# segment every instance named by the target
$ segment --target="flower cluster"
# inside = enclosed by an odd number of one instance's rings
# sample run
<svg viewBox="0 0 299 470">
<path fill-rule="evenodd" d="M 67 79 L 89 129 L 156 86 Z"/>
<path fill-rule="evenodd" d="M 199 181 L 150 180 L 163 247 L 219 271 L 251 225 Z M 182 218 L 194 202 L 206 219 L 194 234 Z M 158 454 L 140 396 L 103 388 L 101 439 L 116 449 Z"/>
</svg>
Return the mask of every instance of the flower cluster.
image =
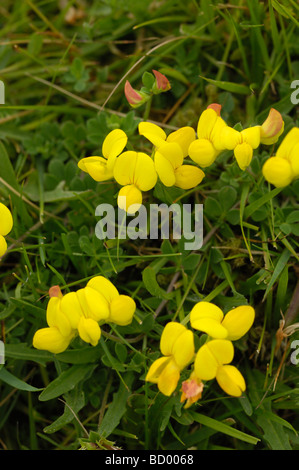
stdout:
<svg viewBox="0 0 299 470">
<path fill-rule="evenodd" d="M 167 187 L 175 186 L 185 190 L 193 189 L 200 184 L 205 176 L 203 169 L 213 164 L 220 153 L 229 150 L 233 152 L 235 159 L 241 170 L 245 170 L 250 164 L 253 156 L 253 152 L 260 144 L 269 145 L 275 144 L 285 128 L 281 114 L 272 108 L 263 124 L 250 127 L 240 131 L 228 125 L 221 116 L 221 105 L 213 103 L 204 110 L 199 119 L 196 132 L 191 126 L 185 126 L 172 132 L 167 136 L 164 130 L 156 124 L 147 121 L 138 123 L 138 134 L 144 137 L 153 145 L 152 155 L 132 150 L 125 150 L 128 140 L 127 135 L 120 129 L 113 130 L 105 138 L 102 148 L 102 156 L 93 156 L 84 158 L 79 161 L 78 165 L 81 170 L 88 173 L 94 180 L 100 182 L 113 179 L 121 186 L 118 196 L 118 205 L 127 212 L 134 214 L 142 203 L 143 198 L 142 193 L 154 188 L 158 180 Z M 276 157 L 269 158 L 263 169 L 264 178 L 277 186 L 283 186 L 290 183 L 293 179 L 299 176 L 299 160 L 297 156 L 299 146 L 298 139 L 299 128 L 294 128 L 285 138 L 278 150 Z"/>
<path fill-rule="evenodd" d="M 47 307 L 46 315 L 48 327 L 37 330 L 33 338 L 33 346 L 38 349 L 49 351 L 56 354 L 65 351 L 76 334 L 84 341 L 96 347 L 101 336 L 101 331 L 100 324 L 107 323 L 112 323 L 123 326 L 130 324 L 136 309 L 135 301 L 130 297 L 126 295 L 121 295 L 113 284 L 109 280 L 102 276 L 96 276 L 89 281 L 85 287 L 80 289 L 75 292 L 70 292 L 64 295 L 58 286 L 52 287 L 49 291 L 50 298 Z"/>
<path fill-rule="evenodd" d="M 169 322 L 165 327 L 161 335 L 160 346 L 162 356 L 153 362 L 148 371 L 145 380 L 157 384 L 158 388 L 164 395 L 169 396 L 174 392 L 178 384 L 182 370 L 193 361 L 193 369 L 188 380 L 182 382 L 182 392 L 181 401 L 187 400 L 185 407 L 189 406 L 201 397 L 205 382 L 216 378 L 219 385 L 228 395 L 237 397 L 242 395 L 246 388 L 245 380 L 237 368 L 231 364 L 234 357 L 234 349 L 233 342 L 239 339 L 246 334 L 254 322 L 255 312 L 253 308 L 247 305 L 234 308 L 225 315 L 219 307 L 212 303 L 203 301 L 196 304 L 190 313 L 190 324 L 193 329 L 206 333 L 207 338 L 204 344 L 195 352 L 194 332 L 177 322 Z"/>
<path fill-rule="evenodd" d="M 4 204 L 0 203 L 0 258 L 4 255 L 7 250 L 7 243 L 4 237 L 9 234 L 9 233 L 12 229 L 13 225 L 13 220 L 12 215 L 10 211 Z"/>
</svg>

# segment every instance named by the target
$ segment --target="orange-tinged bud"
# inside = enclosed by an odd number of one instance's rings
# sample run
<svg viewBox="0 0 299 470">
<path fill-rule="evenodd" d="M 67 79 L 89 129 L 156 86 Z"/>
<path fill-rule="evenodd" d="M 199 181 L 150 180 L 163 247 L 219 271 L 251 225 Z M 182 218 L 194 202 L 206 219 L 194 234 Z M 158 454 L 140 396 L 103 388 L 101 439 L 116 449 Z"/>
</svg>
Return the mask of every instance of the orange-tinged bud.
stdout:
<svg viewBox="0 0 299 470">
<path fill-rule="evenodd" d="M 126 81 L 125 85 L 124 90 L 125 95 L 128 102 L 132 107 L 137 107 L 141 105 L 147 101 L 149 97 L 150 96 L 144 93 L 140 92 L 139 92 L 133 88 L 129 82 L 130 81 Z"/>
<path fill-rule="evenodd" d="M 276 142 L 282 133 L 284 129 L 284 122 L 281 115 L 278 111 L 273 108 L 271 108 L 267 118 L 262 125 L 260 130 L 261 140 L 262 144 L 270 145 Z"/>
<path fill-rule="evenodd" d="M 206 109 L 212 109 L 216 112 L 219 117 L 221 113 L 221 110 L 222 106 L 220 104 L 216 103 L 212 103 L 206 107 L 208 108 Z"/>
<path fill-rule="evenodd" d="M 53 286 L 49 289 L 49 294 L 50 298 L 55 297 L 57 297 L 62 298 L 63 296 L 63 295 L 59 286 L 57 285 Z"/>
<path fill-rule="evenodd" d="M 156 79 L 156 80 L 153 86 L 153 92 L 156 93 L 164 92 L 168 91 L 171 87 L 170 83 L 166 76 L 159 72 L 155 70 L 153 70 L 153 73 Z"/>
</svg>

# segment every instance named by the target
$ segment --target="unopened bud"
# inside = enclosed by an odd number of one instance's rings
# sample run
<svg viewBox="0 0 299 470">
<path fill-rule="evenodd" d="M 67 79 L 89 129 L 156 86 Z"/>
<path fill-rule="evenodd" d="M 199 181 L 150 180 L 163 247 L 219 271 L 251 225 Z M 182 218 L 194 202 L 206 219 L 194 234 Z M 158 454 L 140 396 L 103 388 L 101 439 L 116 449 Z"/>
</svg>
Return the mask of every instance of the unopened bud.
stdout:
<svg viewBox="0 0 299 470">
<path fill-rule="evenodd" d="M 219 117 L 220 115 L 222 106 L 220 104 L 216 103 L 213 103 L 209 105 L 208 104 L 207 109 L 212 109 L 216 112 Z"/>
<path fill-rule="evenodd" d="M 276 142 L 282 133 L 284 129 L 284 122 L 281 115 L 278 111 L 273 108 L 271 108 L 267 118 L 261 126 L 261 143 L 263 144 L 270 145 Z"/>
<path fill-rule="evenodd" d="M 159 72 L 155 70 L 153 70 L 153 73 L 156 79 L 152 89 L 155 94 L 168 91 L 171 87 L 170 83 L 166 76 Z"/>
<path fill-rule="evenodd" d="M 127 100 L 130 105 L 134 108 L 141 106 L 144 103 L 149 99 L 149 95 L 140 91 L 135 90 L 128 81 L 126 81 L 124 91 Z"/>
</svg>

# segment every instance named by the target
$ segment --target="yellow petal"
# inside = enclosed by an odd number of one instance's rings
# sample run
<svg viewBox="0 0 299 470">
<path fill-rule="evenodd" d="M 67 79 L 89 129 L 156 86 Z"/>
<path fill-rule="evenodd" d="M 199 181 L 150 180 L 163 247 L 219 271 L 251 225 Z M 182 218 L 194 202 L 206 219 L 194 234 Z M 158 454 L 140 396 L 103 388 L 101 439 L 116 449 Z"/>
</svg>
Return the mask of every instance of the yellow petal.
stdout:
<svg viewBox="0 0 299 470">
<path fill-rule="evenodd" d="M 194 339 L 192 331 L 186 329 L 176 340 L 173 345 L 173 358 L 177 366 L 181 370 L 189 364 L 193 358 L 195 352 L 194 345 Z"/>
<path fill-rule="evenodd" d="M 166 365 L 159 377 L 158 382 L 158 387 L 161 392 L 162 393 L 166 396 L 170 396 L 175 390 L 177 386 L 180 376 L 180 371 L 178 367 L 173 360 L 170 360 Z"/>
<path fill-rule="evenodd" d="M 217 119 L 214 126 L 210 136 L 210 139 L 214 146 L 216 150 L 220 152 L 221 151 L 225 149 L 225 147 L 222 140 L 222 130 L 227 127 L 226 123 L 225 122 L 221 117 L 217 117 Z"/>
<path fill-rule="evenodd" d="M 0 235 L 5 236 L 12 230 L 13 224 L 13 220 L 12 215 L 10 211 L 4 204 L 0 203 Z"/>
<path fill-rule="evenodd" d="M 190 322 L 192 327 L 196 329 L 195 323 L 200 319 L 204 318 L 208 318 L 213 319 L 219 323 L 222 321 L 223 317 L 224 316 L 222 311 L 219 307 L 212 303 L 211 302 L 201 301 L 196 304 L 192 309 L 190 313 Z"/>
<path fill-rule="evenodd" d="M 136 309 L 136 305 L 134 300 L 130 297 L 125 295 L 119 295 L 117 298 L 113 299 L 110 305 L 110 312 L 109 321 L 117 324 L 118 325 L 123 326 L 127 325 L 131 323 Z"/>
<path fill-rule="evenodd" d="M 188 150 L 190 158 L 196 163 L 202 167 L 206 167 L 211 165 L 215 160 L 218 154 L 212 143 L 208 139 L 199 138 L 192 142 Z"/>
<path fill-rule="evenodd" d="M 62 311 L 64 314 L 68 319 L 70 323 L 72 328 L 75 329 L 77 328 L 80 318 L 83 314 L 76 292 L 69 292 L 62 297 L 60 306 Z"/>
<path fill-rule="evenodd" d="M 63 336 L 60 332 L 57 327 L 51 327 L 47 328 L 44 328 L 37 330 L 33 338 L 33 347 L 40 350 L 46 350 L 55 354 L 61 353 L 66 350 L 70 343 L 73 335 L 67 336 Z"/>
<path fill-rule="evenodd" d="M 234 150 L 234 154 L 240 169 L 244 171 L 249 165 L 250 164 L 252 159 L 253 151 L 252 147 L 248 143 L 244 142 L 244 143 L 237 145 Z"/>
<path fill-rule="evenodd" d="M 294 177 L 297 178 L 299 175 L 299 142 L 296 144 L 295 144 L 289 156 L 289 160 Z"/>
<path fill-rule="evenodd" d="M 80 160 L 78 163 L 78 167 L 83 171 L 89 174 L 95 181 L 100 182 L 105 181 L 113 177 L 113 172 L 107 168 L 107 162 L 104 158 L 97 156 L 92 156 Z"/>
<path fill-rule="evenodd" d="M 51 297 L 48 303 L 46 315 L 47 319 L 47 322 L 50 327 L 57 327 L 63 336 L 67 336 L 71 334 L 72 328 L 70 321 L 61 309 L 61 302 L 62 298 L 58 297 Z"/>
<path fill-rule="evenodd" d="M 1 234 L 0 237 L 0 258 L 4 255 L 7 250 L 7 243 L 5 239 Z"/>
<path fill-rule="evenodd" d="M 96 322 L 105 320 L 109 318 L 110 311 L 109 310 L 109 304 L 107 300 L 104 295 L 96 290 L 89 286 L 86 286 L 84 289 L 86 303 L 88 307 L 88 312 L 89 310 L 88 316 L 96 321 Z"/>
<path fill-rule="evenodd" d="M 140 190 L 133 184 L 122 187 L 119 192 L 117 200 L 119 208 L 124 210 L 130 214 L 135 214 L 139 209 L 142 202 L 142 194 Z"/>
<path fill-rule="evenodd" d="M 263 175 L 266 180 L 270 183 L 277 187 L 284 187 L 290 184 L 293 178 L 293 174 L 291 165 L 287 159 L 276 156 L 277 157 L 270 157 L 264 164 L 262 170 Z"/>
<path fill-rule="evenodd" d="M 109 304 L 110 304 L 111 301 L 119 296 L 119 293 L 117 289 L 110 280 L 106 278 L 103 276 L 96 276 L 94 277 L 88 281 L 87 286 L 93 288 L 104 296 Z"/>
<path fill-rule="evenodd" d="M 232 127 L 226 126 L 221 130 L 221 138 L 223 146 L 228 150 L 234 150 L 237 145 L 242 143 L 242 140 L 241 133 L 235 129 L 232 128 Z"/>
<path fill-rule="evenodd" d="M 202 113 L 199 119 L 197 129 L 197 135 L 198 139 L 210 139 L 214 126 L 216 123 L 218 116 L 217 112 L 214 109 L 210 108 L 202 112 Z"/>
<path fill-rule="evenodd" d="M 194 369 L 197 376 L 204 380 L 210 380 L 216 377 L 217 372 L 219 367 L 224 364 L 228 364 L 232 361 L 234 354 L 234 350 L 232 342 L 224 339 L 214 339 L 205 344 L 198 350 L 194 364 Z"/>
<path fill-rule="evenodd" d="M 195 131 L 192 127 L 188 126 L 185 126 L 181 128 L 169 134 L 170 135 L 166 138 L 167 142 L 174 142 L 180 145 L 183 154 L 184 159 L 188 154 L 188 150 L 191 143 L 195 140 L 196 136 Z"/>
<path fill-rule="evenodd" d="M 170 187 L 174 185 L 175 183 L 175 175 L 173 165 L 157 150 L 155 153 L 154 162 L 156 171 L 161 181 L 165 186 Z"/>
<path fill-rule="evenodd" d="M 159 377 L 166 366 L 170 361 L 170 357 L 165 357 L 163 356 L 154 361 L 151 365 L 149 369 L 145 378 L 145 381 L 148 381 L 154 383 L 158 383 Z"/>
<path fill-rule="evenodd" d="M 160 345 L 160 349 L 161 351 L 164 356 L 169 356 L 173 354 L 173 349 L 175 341 L 176 342 L 180 335 L 182 335 L 186 330 L 187 332 L 187 328 L 181 324 L 177 322 L 169 322 L 165 326 L 161 336 Z"/>
<path fill-rule="evenodd" d="M 157 175 L 154 162 L 151 157 L 146 154 L 142 152 L 138 152 L 134 174 L 134 184 L 142 191 L 148 191 L 152 189 L 155 185 L 157 181 Z"/>
<path fill-rule="evenodd" d="M 90 318 L 96 321 L 96 322 L 108 318 L 110 313 L 109 309 L 109 305 L 107 301 L 104 296 L 95 290 L 88 286 L 84 288 L 80 289 L 76 292 L 81 308 L 83 312 L 83 316 L 86 318 Z"/>
<path fill-rule="evenodd" d="M 284 138 L 279 147 L 277 150 L 276 155 L 277 157 L 284 158 L 288 159 L 291 152 L 293 148 L 299 141 L 299 128 L 297 127 L 293 127 Z"/>
<path fill-rule="evenodd" d="M 162 144 L 163 144 L 166 139 L 166 134 L 162 128 L 157 125 L 153 123 L 147 122 L 141 122 L 138 126 L 139 134 L 142 135 L 148 139 L 154 146 L 158 147 Z"/>
<path fill-rule="evenodd" d="M 227 330 L 228 334 L 227 339 L 233 341 L 237 340 L 247 333 L 251 327 L 254 321 L 255 313 L 254 309 L 250 306 L 239 306 L 229 311 L 225 316 L 222 322 L 222 326 Z"/>
<path fill-rule="evenodd" d="M 174 169 L 175 169 L 182 165 L 184 160 L 183 152 L 179 144 L 175 142 L 164 142 L 159 148 L 159 153 L 163 155 L 171 164 L 173 168 Z"/>
<path fill-rule="evenodd" d="M 218 368 L 216 379 L 220 387 L 229 395 L 237 397 L 241 396 L 244 391 L 246 390 L 246 386 L 245 381 L 242 375 L 236 367 L 231 365 L 225 365 Z"/>
<path fill-rule="evenodd" d="M 247 128 L 241 131 L 241 135 L 244 142 L 248 143 L 253 149 L 255 149 L 259 146 L 260 142 L 260 126 L 255 126 Z"/>
<path fill-rule="evenodd" d="M 90 318 L 81 317 L 80 321 L 78 325 L 78 332 L 81 339 L 86 342 L 92 344 L 90 345 L 95 346 L 97 345 L 101 335 L 101 330 L 97 322 L 94 320 Z"/>
<path fill-rule="evenodd" d="M 190 316 L 190 323 L 193 328 L 206 333 L 210 336 L 214 338 L 223 339 L 227 337 L 227 330 L 222 326 L 221 322 L 223 318 L 223 313 L 221 309 L 215 305 L 211 303 L 202 301 L 196 304 L 191 311 Z"/>
<path fill-rule="evenodd" d="M 179 188 L 187 190 L 195 187 L 200 184 L 206 174 L 200 169 L 192 165 L 183 165 L 175 170 L 175 186 L 179 187 Z"/>
<path fill-rule="evenodd" d="M 102 148 L 102 152 L 103 156 L 107 159 L 110 158 L 114 158 L 116 157 L 122 152 L 126 145 L 128 140 L 127 136 L 123 130 L 119 129 L 115 129 L 108 134 L 104 140 Z"/>
<path fill-rule="evenodd" d="M 134 182 L 134 176 L 137 158 L 137 152 L 133 151 L 126 151 L 119 156 L 116 160 L 114 165 L 113 174 L 115 179 L 119 184 L 123 186 L 135 183 Z"/>
</svg>

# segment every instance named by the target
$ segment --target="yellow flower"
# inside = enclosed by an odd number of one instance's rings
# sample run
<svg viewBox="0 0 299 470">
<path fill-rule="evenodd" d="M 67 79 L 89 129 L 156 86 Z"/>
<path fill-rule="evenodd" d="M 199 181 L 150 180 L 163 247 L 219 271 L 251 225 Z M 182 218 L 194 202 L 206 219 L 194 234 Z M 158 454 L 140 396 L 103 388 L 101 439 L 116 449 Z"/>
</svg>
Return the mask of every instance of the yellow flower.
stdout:
<svg viewBox="0 0 299 470">
<path fill-rule="evenodd" d="M 172 132 L 167 136 L 164 130 L 159 126 L 153 123 L 147 122 L 141 122 L 138 126 L 139 134 L 144 136 L 146 138 L 157 148 L 158 148 L 166 142 L 178 144 L 182 152 L 184 158 L 188 155 L 188 151 L 190 144 L 194 141 L 196 137 L 195 132 L 193 128 L 189 126 L 185 126 L 177 130 Z"/>
<path fill-rule="evenodd" d="M 127 143 L 127 137 L 124 131 L 120 129 L 115 129 L 108 134 L 105 139 L 102 146 L 102 151 L 103 157 L 99 156 L 94 156 L 88 157 L 81 159 L 78 163 L 78 167 L 83 171 L 89 174 L 95 181 L 100 182 L 108 180 L 113 178 L 113 170 L 116 158 L 122 152 L 125 147 Z"/>
<path fill-rule="evenodd" d="M 244 336 L 251 327 L 254 321 L 255 315 L 254 309 L 250 306 L 239 306 L 229 311 L 225 316 L 219 307 L 209 302 L 201 301 L 194 306 L 190 314 L 190 321 L 191 325 L 194 329 L 202 331 L 206 333 L 212 338 L 223 339 L 234 341 Z"/>
<path fill-rule="evenodd" d="M 271 157 L 264 163 L 262 171 L 265 179 L 270 183 L 277 187 L 284 187 L 290 184 L 295 179 L 299 177 L 299 128 L 294 126 L 284 138 L 279 147 L 274 157 Z"/>
<path fill-rule="evenodd" d="M 232 342 L 226 339 L 215 339 L 204 344 L 198 351 L 194 363 L 194 371 L 197 377 L 199 377 L 205 381 L 216 379 L 220 387 L 229 395 L 237 397 L 242 395 L 246 388 L 245 380 L 239 370 L 234 366 L 230 365 L 234 356 L 234 348 Z"/>
<path fill-rule="evenodd" d="M 260 129 L 261 143 L 267 145 L 271 145 L 277 142 L 278 139 L 284 130 L 284 122 L 281 115 L 278 111 L 273 108 L 271 108 L 267 118 L 261 126 Z"/>
<path fill-rule="evenodd" d="M 12 230 L 13 224 L 13 220 L 12 215 L 10 211 L 4 204 L 0 203 L 0 258 L 4 255 L 7 250 L 7 245 L 6 241 L 4 237 Z"/>
<path fill-rule="evenodd" d="M 50 299 L 48 303 L 46 315 L 48 327 L 38 330 L 35 334 L 33 340 L 33 346 L 38 349 L 47 350 L 54 353 L 64 352 L 77 332 L 82 340 L 96 347 L 101 336 L 101 331 L 99 323 L 114 323 L 122 326 L 130 324 L 136 309 L 136 305 L 133 299 L 126 295 L 120 295 L 118 291 L 112 283 L 107 279 L 101 276 L 96 276 L 89 281 L 85 287 L 75 292 L 69 292 L 63 296 L 58 285 L 53 287 L 49 290 Z"/>
<path fill-rule="evenodd" d="M 167 187 L 176 186 L 182 189 L 190 189 L 195 187 L 201 182 L 205 175 L 202 170 L 192 165 L 183 164 L 184 158 L 188 156 L 188 150 L 190 145 L 195 139 L 195 132 L 193 128 L 188 126 L 183 127 L 171 133 L 167 136 L 163 129 L 154 123 L 144 122 L 139 123 L 139 133 L 144 136 L 155 146 L 154 153 L 154 158 L 155 168 L 162 183 Z"/>
<path fill-rule="evenodd" d="M 142 203 L 142 191 L 148 191 L 154 187 L 157 181 L 157 175 L 154 163 L 150 156 L 142 152 L 126 151 L 119 156 L 116 161 L 114 167 L 114 178 L 122 187 L 118 195 L 118 206 L 122 209 L 129 213 L 135 213 L 139 208 Z"/>
<path fill-rule="evenodd" d="M 228 126 L 222 130 L 221 139 L 223 144 L 227 150 L 234 150 L 234 155 L 241 170 L 245 170 L 250 164 L 252 159 L 253 154 L 253 150 L 257 148 L 260 144 L 261 135 L 260 126 L 256 126 L 250 127 L 241 131 L 238 131 Z"/>
<path fill-rule="evenodd" d="M 157 384 L 160 391 L 166 396 L 170 396 L 176 388 L 180 377 L 180 372 L 192 361 L 194 354 L 194 344 L 193 333 L 181 324 L 176 322 L 169 322 L 165 327 L 162 333 L 160 343 L 160 349 L 163 356 L 153 362 L 148 371 L 145 380 Z"/>
<path fill-rule="evenodd" d="M 208 167 L 214 162 L 218 155 L 225 149 L 221 137 L 223 129 L 227 127 L 225 121 L 221 118 L 219 109 L 211 107 L 208 107 L 200 116 L 197 127 L 197 139 L 190 144 L 188 151 L 189 157 L 201 167 Z"/>
<path fill-rule="evenodd" d="M 136 305 L 134 300 L 129 296 L 121 294 L 120 295 L 118 291 L 111 281 L 102 276 L 96 276 L 88 282 L 86 287 L 91 289 L 95 291 L 99 294 L 104 297 L 107 303 L 109 312 L 107 318 L 105 318 L 105 323 L 114 323 L 118 325 L 123 326 L 127 325 L 131 323 L 136 309 Z"/>
<path fill-rule="evenodd" d="M 154 160 L 157 173 L 162 183 L 167 187 L 174 186 L 180 187 L 182 189 L 190 189 L 196 187 L 201 182 L 205 175 L 203 171 L 193 165 L 182 164 L 184 159 L 182 150 L 180 146 L 177 142 L 165 142 L 155 151 Z"/>
</svg>

